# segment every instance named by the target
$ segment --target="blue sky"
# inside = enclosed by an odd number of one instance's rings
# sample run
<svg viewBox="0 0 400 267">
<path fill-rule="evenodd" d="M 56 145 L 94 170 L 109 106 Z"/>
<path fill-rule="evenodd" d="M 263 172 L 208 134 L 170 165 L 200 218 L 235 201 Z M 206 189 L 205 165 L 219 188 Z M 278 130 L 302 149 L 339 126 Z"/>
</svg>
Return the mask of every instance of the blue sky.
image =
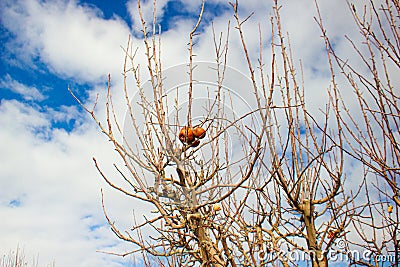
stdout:
<svg viewBox="0 0 400 267">
<path fill-rule="evenodd" d="M 107 226 L 101 209 L 100 188 L 104 188 L 111 215 L 124 227 L 128 229 L 132 223 L 131 210 L 140 208 L 107 187 L 96 172 L 91 159 L 96 156 L 107 171 L 112 171 L 112 162 L 119 162 L 110 145 L 68 92 L 68 86 L 88 105 L 92 105 L 96 94 L 99 93 L 98 113 L 104 115 L 104 96 L 108 73 L 112 78 L 112 90 L 115 102 L 124 101 L 121 93 L 123 53 L 121 47 L 126 45 L 129 33 L 133 36 L 132 43 L 143 51 L 135 0 L 123 1 L 5 0 L 0 3 L 0 150 L 0 213 L 3 218 L 0 222 L 0 253 L 6 253 L 18 246 L 23 247 L 28 257 L 39 254 L 41 265 L 55 261 L 57 267 L 72 266 L 127 266 L 132 260 L 95 252 L 99 250 L 121 252 L 129 251 L 130 245 L 116 240 Z M 287 1 L 282 9 L 283 26 L 289 31 L 295 58 L 302 59 L 306 81 L 309 89 L 306 93 L 311 110 L 315 111 L 324 106 L 324 99 L 319 90 L 328 86 L 329 80 L 323 46 L 317 26 L 314 21 L 315 9 L 309 0 Z M 163 0 L 158 2 L 158 22 L 162 28 L 163 63 L 166 68 L 178 64 L 186 63 L 188 59 L 187 47 L 188 35 L 199 11 L 199 1 L 173 1 Z M 227 1 L 211 0 L 206 3 L 204 22 L 201 26 L 195 49 L 198 60 L 214 61 L 211 25 L 212 20 L 217 32 L 226 30 L 228 20 L 234 20 Z M 355 34 L 357 30 L 347 26 L 352 22 L 344 0 L 333 1 L 321 0 L 320 7 L 327 27 L 339 50 L 355 60 L 353 55 L 349 54 L 343 36 Z M 254 11 L 254 15 L 244 26 L 248 47 L 253 59 L 257 60 L 258 48 L 258 24 L 261 24 L 264 41 L 270 38 L 269 20 L 272 1 L 262 1 L 250 0 L 239 5 L 244 17 Z M 237 34 L 231 21 L 231 32 L 229 65 L 245 73 L 246 69 Z M 144 16 L 151 19 L 152 1 L 143 1 Z M 270 46 L 266 44 L 264 50 L 266 60 L 270 59 Z M 121 104 L 117 109 L 122 115 L 125 111 Z M 143 58 L 138 59 L 145 66 Z"/>
</svg>

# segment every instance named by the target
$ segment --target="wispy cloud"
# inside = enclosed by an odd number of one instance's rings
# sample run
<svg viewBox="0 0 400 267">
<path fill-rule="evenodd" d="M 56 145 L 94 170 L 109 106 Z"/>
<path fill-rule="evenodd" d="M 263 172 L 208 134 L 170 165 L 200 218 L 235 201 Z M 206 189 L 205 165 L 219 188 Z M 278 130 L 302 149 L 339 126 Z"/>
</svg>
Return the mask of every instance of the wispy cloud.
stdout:
<svg viewBox="0 0 400 267">
<path fill-rule="evenodd" d="M 10 75 L 6 75 L 3 79 L 0 80 L 0 88 L 3 90 L 9 90 L 13 92 L 22 96 L 24 100 L 31 101 L 41 101 L 43 100 L 47 97 L 41 93 L 40 90 L 35 87 L 33 87 L 27 86 L 13 79 Z"/>
</svg>

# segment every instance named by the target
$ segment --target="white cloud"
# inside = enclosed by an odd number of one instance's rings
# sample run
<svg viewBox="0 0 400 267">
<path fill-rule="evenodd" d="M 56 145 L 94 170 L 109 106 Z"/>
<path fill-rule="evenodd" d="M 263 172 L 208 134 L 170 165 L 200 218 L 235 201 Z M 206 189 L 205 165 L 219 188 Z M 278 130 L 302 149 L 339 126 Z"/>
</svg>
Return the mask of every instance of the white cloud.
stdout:
<svg viewBox="0 0 400 267">
<path fill-rule="evenodd" d="M 27 86 L 13 79 L 10 75 L 6 75 L 1 81 L 0 79 L 0 88 L 4 90 L 9 90 L 15 93 L 19 94 L 26 100 L 30 100 L 41 101 L 45 99 L 46 97 L 36 88 Z"/>
<path fill-rule="evenodd" d="M 78 6 L 75 1 L 64 1 L 60 0 L 44 2 L 20 0 L 15 2 L 10 0 L 2 9 L 2 21 L 7 29 L 17 36 L 12 47 L 8 46 L 12 53 L 20 59 L 30 62 L 33 68 L 32 60 L 38 59 L 47 65 L 49 69 L 59 75 L 85 82 L 94 82 L 108 73 L 119 73 L 122 56 L 120 46 L 126 43 L 129 30 L 127 26 L 121 19 L 115 18 L 107 20 L 97 17 L 98 13 L 87 7 Z M 11 51 L 15 48 L 19 51 Z"/>
<path fill-rule="evenodd" d="M 101 210 L 100 187 L 104 185 L 93 167 L 92 156 L 96 155 L 105 162 L 116 161 L 112 154 L 108 153 L 111 149 L 96 129 L 85 123 L 69 134 L 63 130 L 51 128 L 51 113 L 40 112 L 34 108 L 16 101 L 3 100 L 0 105 L 0 144 L 2 168 L 0 170 L 0 187 L 2 191 L 0 198 L 0 210 L 2 217 L 0 232 L 0 253 L 4 253 L 20 245 L 24 247 L 27 258 L 39 254 L 41 264 L 55 261 L 57 266 L 121 266 L 117 263 L 112 263 L 115 258 L 98 253 L 95 250 L 125 250 L 108 228 Z M 130 213 L 126 213 L 131 207 L 114 193 L 106 190 L 106 199 L 112 203 L 108 205 L 117 211 L 121 208 L 125 212 L 125 218 L 121 218 L 122 223 L 130 220 Z M 111 166 L 104 166 L 105 170 L 109 170 Z M 94 230 L 90 231 L 92 226 L 96 226 Z"/>
</svg>

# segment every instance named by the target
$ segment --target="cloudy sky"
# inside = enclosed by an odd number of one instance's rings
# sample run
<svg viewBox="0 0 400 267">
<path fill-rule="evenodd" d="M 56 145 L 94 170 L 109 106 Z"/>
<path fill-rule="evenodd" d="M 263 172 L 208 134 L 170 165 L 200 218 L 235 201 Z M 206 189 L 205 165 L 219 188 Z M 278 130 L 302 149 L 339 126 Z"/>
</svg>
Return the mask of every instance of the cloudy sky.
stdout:
<svg viewBox="0 0 400 267">
<path fill-rule="evenodd" d="M 122 71 L 124 54 L 121 47 L 126 45 L 130 33 L 135 47 L 139 47 L 139 55 L 143 50 L 136 0 L 126 1 L 95 0 L 87 1 L 47 0 L 3 0 L 0 4 L 0 151 L 0 254 L 4 255 L 18 247 L 23 248 L 28 260 L 36 256 L 42 266 L 52 262 L 58 267 L 81 266 L 129 266 L 133 261 L 132 257 L 125 259 L 99 252 L 104 251 L 121 253 L 130 250 L 129 244 L 118 241 L 111 232 L 102 213 L 100 188 L 104 188 L 106 203 L 112 217 L 126 227 L 132 224 L 132 210 L 141 209 L 107 187 L 95 170 L 91 157 L 96 157 L 105 169 L 111 171 L 113 162 L 119 162 L 112 148 L 93 122 L 82 110 L 68 92 L 68 86 L 89 106 L 94 102 L 95 94 L 99 94 L 98 113 L 102 114 L 108 74 L 111 74 L 114 102 L 122 101 Z M 323 44 L 318 27 L 314 20 L 316 10 L 313 1 L 307 0 L 282 1 L 282 21 L 285 31 L 289 32 L 295 59 L 302 59 L 307 87 L 306 93 L 310 106 L 324 105 L 319 91 L 329 87 L 329 78 Z M 177 1 L 159 0 L 157 12 L 162 31 L 162 60 L 165 68 L 188 62 L 188 34 L 195 23 L 200 1 Z M 231 20 L 229 65 L 246 73 L 243 54 L 240 49 L 237 32 L 234 28 L 232 12 L 226 0 L 210 0 L 206 2 L 203 24 L 200 28 L 201 35 L 197 36 L 195 51 L 198 60 L 211 61 L 215 59 L 212 40 L 211 21 L 217 31 L 226 31 L 227 21 Z M 266 60 L 270 59 L 270 21 L 272 0 L 261 1 L 251 0 L 238 4 L 243 18 L 254 11 L 254 15 L 244 26 L 248 47 L 254 60 L 258 57 L 258 24 L 260 23 L 266 44 L 264 50 Z M 355 35 L 352 18 L 345 0 L 320 0 L 319 4 L 330 36 L 334 38 L 336 47 L 349 59 L 353 55 L 345 53 L 349 47 L 344 40 L 344 35 Z M 152 1 L 144 1 L 143 10 L 146 18 L 152 18 Z M 118 105 L 118 111 L 124 115 L 124 105 Z"/>
</svg>

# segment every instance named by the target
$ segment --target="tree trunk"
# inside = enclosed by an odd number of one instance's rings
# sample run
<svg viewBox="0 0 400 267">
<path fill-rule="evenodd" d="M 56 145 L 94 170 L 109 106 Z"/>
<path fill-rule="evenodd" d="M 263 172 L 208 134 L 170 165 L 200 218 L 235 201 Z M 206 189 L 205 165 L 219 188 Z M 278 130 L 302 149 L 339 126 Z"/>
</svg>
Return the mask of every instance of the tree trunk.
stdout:
<svg viewBox="0 0 400 267">
<path fill-rule="evenodd" d="M 312 262 L 312 267 L 328 267 L 328 261 L 326 255 L 326 253 L 322 251 L 317 242 L 317 237 L 314 219 L 313 213 L 314 207 L 309 200 L 304 200 L 302 207 L 303 217 L 306 228 L 307 235 L 306 238 L 309 252 Z"/>
<path fill-rule="evenodd" d="M 207 227 L 203 225 L 203 219 L 200 213 L 196 213 L 188 215 L 188 221 L 190 228 L 198 239 L 202 264 L 202 266 L 209 267 L 211 266 L 216 267 L 223 267 L 227 265 L 222 258 L 221 253 L 216 246 L 212 241 L 207 231 Z"/>
</svg>

